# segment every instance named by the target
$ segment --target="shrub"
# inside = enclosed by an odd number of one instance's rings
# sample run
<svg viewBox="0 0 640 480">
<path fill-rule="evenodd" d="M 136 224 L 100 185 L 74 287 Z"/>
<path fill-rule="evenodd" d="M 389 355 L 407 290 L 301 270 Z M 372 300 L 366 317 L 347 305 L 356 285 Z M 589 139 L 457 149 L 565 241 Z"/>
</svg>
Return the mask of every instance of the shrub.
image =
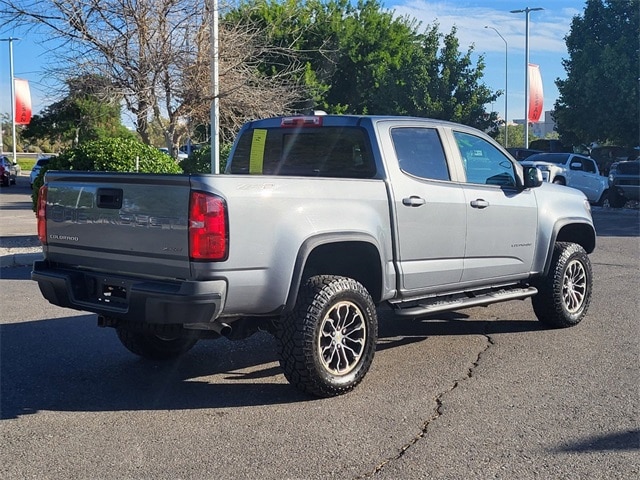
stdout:
<svg viewBox="0 0 640 480">
<path fill-rule="evenodd" d="M 49 164 L 41 170 L 38 176 L 34 181 L 32 196 L 34 212 L 36 208 L 38 192 L 44 181 L 44 174 L 50 170 L 99 171 L 120 172 L 136 172 L 136 162 L 138 166 L 138 173 L 183 173 L 181 167 L 171 158 L 157 149 L 142 143 L 134 139 L 114 138 L 91 141 L 65 151 L 51 160 Z"/>
<path fill-rule="evenodd" d="M 191 153 L 191 154 L 188 158 L 181 161 L 180 165 L 185 173 L 211 173 L 211 149 L 210 145 L 208 145 Z M 222 144 L 220 150 L 220 172 L 224 172 L 229 154 L 231 149 L 231 144 Z"/>
</svg>

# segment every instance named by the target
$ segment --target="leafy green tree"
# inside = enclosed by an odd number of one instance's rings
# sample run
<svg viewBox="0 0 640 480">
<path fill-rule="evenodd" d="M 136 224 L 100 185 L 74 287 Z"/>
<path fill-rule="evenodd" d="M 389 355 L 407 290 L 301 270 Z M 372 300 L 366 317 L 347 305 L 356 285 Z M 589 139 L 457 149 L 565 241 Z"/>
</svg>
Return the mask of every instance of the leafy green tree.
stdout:
<svg viewBox="0 0 640 480">
<path fill-rule="evenodd" d="M 567 144 L 579 145 L 593 142 L 617 144 L 623 146 L 636 146 L 639 141 L 639 108 L 640 102 L 638 76 L 640 65 L 638 50 L 638 33 L 640 29 L 640 0 L 587 0 L 584 14 L 574 17 L 566 41 L 569 58 L 562 62 L 568 78 L 555 80 L 560 94 L 555 106 L 555 119 L 561 140 Z"/>
<path fill-rule="evenodd" d="M 34 116 L 28 126 L 24 129 L 23 138 L 32 142 L 40 142 L 45 139 L 62 146 L 78 145 L 83 142 L 111 137 L 131 138 L 135 136 L 121 124 L 120 113 L 121 115 L 120 98 L 113 94 L 110 83 L 103 77 L 95 75 L 85 75 L 67 80 L 68 95 L 61 100 L 50 105 L 44 109 L 42 114 Z"/>
<path fill-rule="evenodd" d="M 211 173 L 211 148 L 209 144 L 193 152 L 188 158 L 181 161 L 179 165 L 183 169 L 184 173 Z M 221 145 L 220 152 L 220 172 L 224 172 L 232 144 L 226 143 Z"/>
<path fill-rule="evenodd" d="M 486 112 L 484 105 L 494 102 L 499 96 L 482 83 L 484 67 L 484 57 L 480 56 L 474 67 L 471 58 L 473 47 L 469 47 L 465 54 L 461 54 L 455 26 L 446 36 L 439 33 L 437 24 L 433 24 L 423 37 L 421 55 L 410 64 L 413 70 L 412 77 L 407 83 L 411 90 L 409 98 L 413 99 L 414 110 L 406 112 L 412 115 L 427 116 L 466 124 L 484 130 L 491 130 L 497 133 L 498 118 L 496 112 Z"/>
<path fill-rule="evenodd" d="M 496 122 L 496 113 L 486 114 L 484 107 L 498 97 L 481 83 L 484 61 L 482 56 L 474 67 L 471 61 L 472 47 L 464 54 L 460 53 L 455 29 L 443 37 L 435 23 L 424 33 L 420 33 L 420 23 L 410 17 L 400 17 L 383 8 L 379 0 L 359 0 L 356 4 L 348 0 L 310 1 L 289 0 L 282 2 L 271 0 L 254 0 L 243 4 L 228 15 L 227 20 L 254 22 L 265 28 L 272 41 L 277 44 L 292 46 L 300 51 L 307 62 L 307 69 L 301 81 L 306 85 L 314 106 L 332 113 L 377 114 L 400 114 L 432 117 L 456 121 L 486 129 Z M 284 67 L 285 58 L 271 58 L 262 66 L 265 73 Z"/>
</svg>

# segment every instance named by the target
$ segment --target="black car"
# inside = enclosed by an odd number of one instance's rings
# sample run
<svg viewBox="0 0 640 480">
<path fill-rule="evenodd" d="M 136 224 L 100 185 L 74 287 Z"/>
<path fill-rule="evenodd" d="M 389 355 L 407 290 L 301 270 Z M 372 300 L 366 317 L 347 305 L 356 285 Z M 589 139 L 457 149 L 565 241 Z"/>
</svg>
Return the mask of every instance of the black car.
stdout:
<svg viewBox="0 0 640 480">
<path fill-rule="evenodd" d="M 618 162 L 612 164 L 608 175 L 609 189 L 609 203 L 612 208 L 621 208 L 630 200 L 640 200 L 640 159 Z"/>
<path fill-rule="evenodd" d="M 0 156 L 0 181 L 3 186 L 15 185 L 17 176 L 20 175 L 21 168 L 17 163 L 13 163 L 8 157 L 4 156 Z"/>
</svg>

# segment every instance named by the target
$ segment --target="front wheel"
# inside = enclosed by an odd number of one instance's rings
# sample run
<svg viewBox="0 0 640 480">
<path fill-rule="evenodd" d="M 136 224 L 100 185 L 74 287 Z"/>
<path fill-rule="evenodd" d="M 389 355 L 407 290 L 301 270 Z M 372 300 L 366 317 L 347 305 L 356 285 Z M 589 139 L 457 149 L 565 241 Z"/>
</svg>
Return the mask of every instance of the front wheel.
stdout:
<svg viewBox="0 0 640 480">
<path fill-rule="evenodd" d="M 549 272 L 538 284 L 538 294 L 531 298 L 534 311 L 539 321 L 552 327 L 561 328 L 576 325 L 581 321 L 586 314 L 589 306 L 592 292 L 592 269 L 590 261 L 584 249 L 579 245 L 574 243 L 558 242 L 555 246 Z"/>
<path fill-rule="evenodd" d="M 118 326 L 116 329 L 118 337 L 122 344 L 131 352 L 144 358 L 155 360 L 166 360 L 176 358 L 191 349 L 196 343 L 198 339 L 195 332 L 183 329 L 181 325 L 162 325 L 155 331 L 148 331 L 138 328 L 130 328 L 126 326 Z"/>
<path fill-rule="evenodd" d="M 323 275 L 310 278 L 300 290 L 294 310 L 283 316 L 278 324 L 276 334 L 281 366 L 286 377 L 293 386 L 307 393 L 322 397 L 336 396 L 350 391 L 363 379 L 373 360 L 377 337 L 377 316 L 374 304 L 367 290 L 357 281 L 344 277 Z"/>
<path fill-rule="evenodd" d="M 613 208 L 621 208 L 625 206 L 626 202 L 626 198 L 618 193 L 617 188 L 612 188 L 608 190 L 608 195 L 609 205 Z"/>
<path fill-rule="evenodd" d="M 609 191 L 607 188 L 602 194 L 598 200 L 595 205 L 601 207 L 606 205 L 609 201 Z"/>
</svg>

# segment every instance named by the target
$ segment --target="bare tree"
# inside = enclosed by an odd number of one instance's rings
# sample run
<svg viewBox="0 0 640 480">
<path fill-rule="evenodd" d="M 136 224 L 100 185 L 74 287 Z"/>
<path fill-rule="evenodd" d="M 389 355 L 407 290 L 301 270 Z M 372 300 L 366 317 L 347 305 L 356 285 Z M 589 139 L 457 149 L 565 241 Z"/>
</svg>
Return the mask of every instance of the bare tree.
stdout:
<svg viewBox="0 0 640 480">
<path fill-rule="evenodd" d="M 88 73 L 109 78 L 135 119 L 136 130 L 144 142 L 150 143 L 150 122 L 156 122 L 161 128 L 168 146 L 175 149 L 191 124 L 208 124 L 209 109 L 212 101 L 209 1 L 197 0 L 53 0 L 46 2 L 39 0 L 0 0 L 0 15 L 8 21 L 4 24 L 30 28 L 60 40 L 54 52 L 60 65 L 66 68 L 55 70 L 61 81 Z M 228 139 L 246 119 L 285 113 L 305 94 L 296 83 L 300 64 L 296 62 L 294 50 L 265 44 L 266 36 L 257 28 L 245 25 L 241 27 L 222 22 L 220 30 L 220 108 L 223 133 Z M 289 57 L 288 67 L 275 75 L 264 75 L 259 68 L 261 58 L 275 52 Z"/>
</svg>

